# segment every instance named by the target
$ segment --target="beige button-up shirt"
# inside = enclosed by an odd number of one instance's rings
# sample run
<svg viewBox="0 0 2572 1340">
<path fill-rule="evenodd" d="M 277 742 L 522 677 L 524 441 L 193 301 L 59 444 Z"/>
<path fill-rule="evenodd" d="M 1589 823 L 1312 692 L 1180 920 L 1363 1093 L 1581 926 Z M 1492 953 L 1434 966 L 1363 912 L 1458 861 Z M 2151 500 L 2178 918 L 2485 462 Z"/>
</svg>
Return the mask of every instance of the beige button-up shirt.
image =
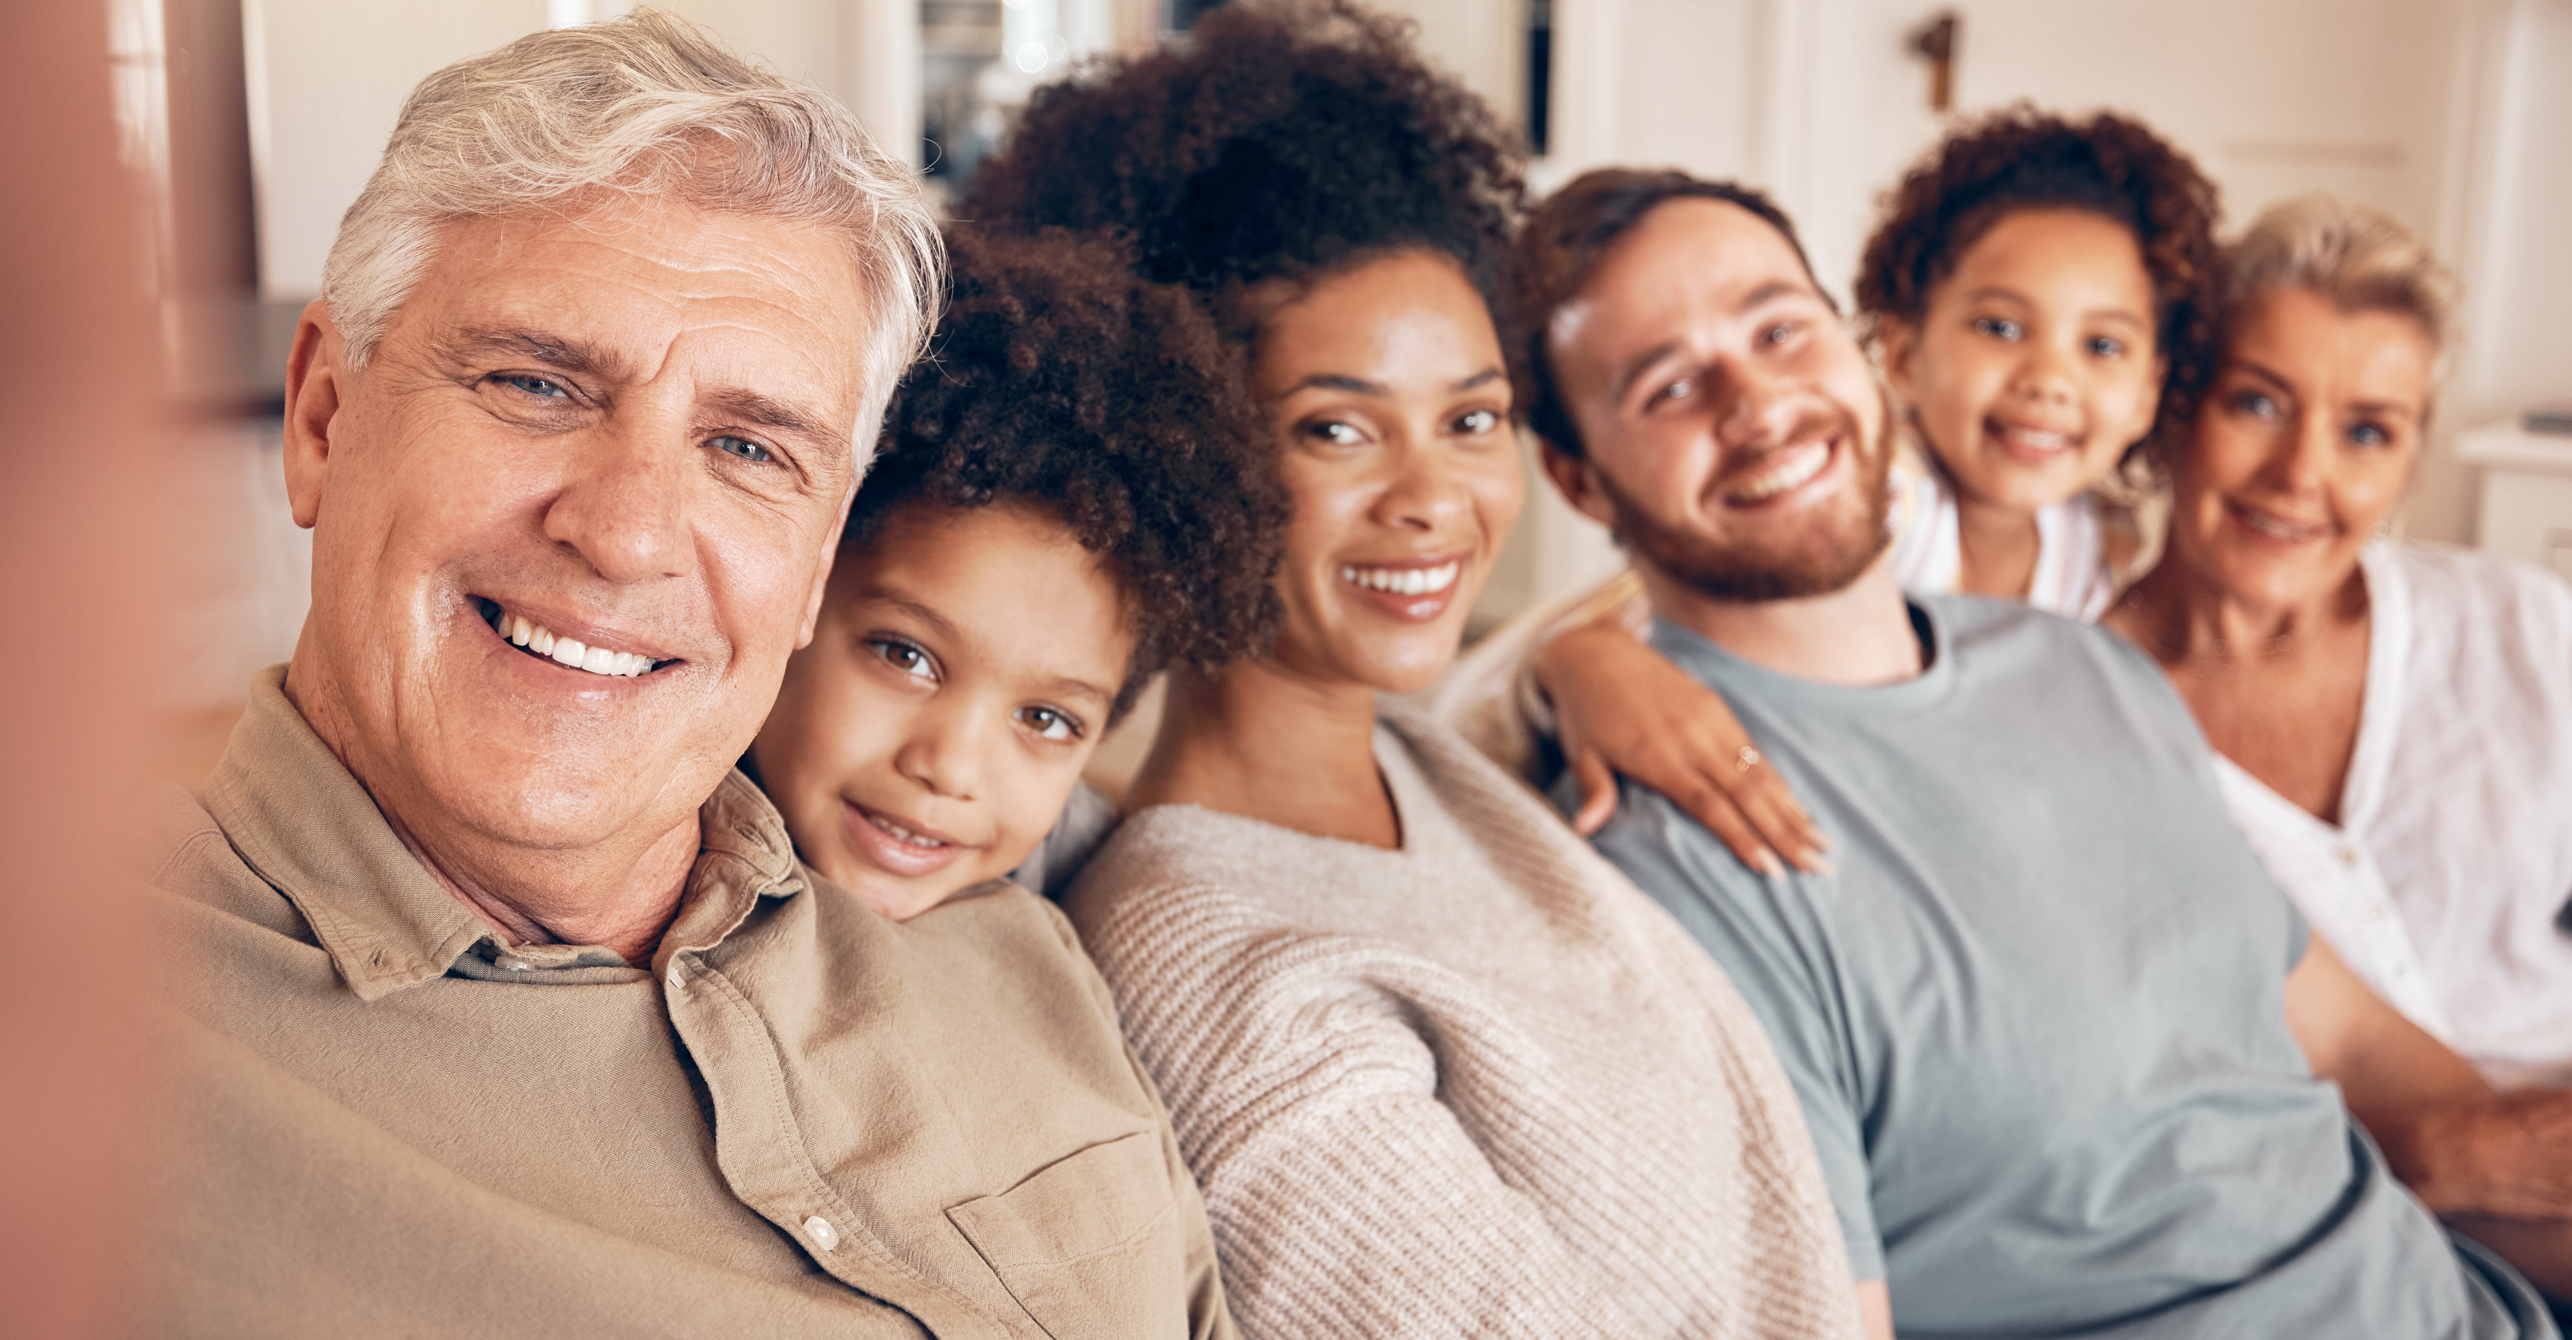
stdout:
<svg viewBox="0 0 2572 1340">
<path fill-rule="evenodd" d="M 756 1335 L 1072 1337 L 1231 1336 L 1201 1203 L 1155 1093 L 1121 1037 L 1108 993 L 1061 915 L 1037 896 L 998 881 L 904 925 L 881 918 L 797 861 L 775 808 L 737 773 L 702 808 L 702 848 L 678 914 L 646 970 L 597 947 L 507 945 L 410 856 L 369 798 L 281 694 L 282 667 L 257 680 L 247 714 L 198 801 L 169 796 L 155 847 L 169 963 L 173 1130 L 153 1206 L 148 1331 L 194 1335 Z"/>
</svg>

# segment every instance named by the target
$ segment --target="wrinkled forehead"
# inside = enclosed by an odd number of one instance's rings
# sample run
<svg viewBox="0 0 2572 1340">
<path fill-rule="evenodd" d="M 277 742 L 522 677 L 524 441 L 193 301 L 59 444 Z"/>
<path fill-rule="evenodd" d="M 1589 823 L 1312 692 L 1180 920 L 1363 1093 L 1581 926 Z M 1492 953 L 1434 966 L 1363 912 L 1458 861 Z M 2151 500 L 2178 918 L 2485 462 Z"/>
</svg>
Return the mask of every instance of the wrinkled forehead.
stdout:
<svg viewBox="0 0 2572 1340">
<path fill-rule="evenodd" d="M 663 197 L 604 201 L 584 208 L 452 220 L 439 228 L 427 272 L 395 318 L 395 329 L 438 346 L 499 333 L 549 343 L 528 352 L 570 358 L 620 378 L 651 378 L 673 359 L 684 359 L 711 380 L 758 392 L 774 381 L 806 401 L 828 400 L 837 417 L 853 419 L 868 312 L 861 268 L 842 237 L 831 230 L 800 222 L 701 208 Z"/>
</svg>

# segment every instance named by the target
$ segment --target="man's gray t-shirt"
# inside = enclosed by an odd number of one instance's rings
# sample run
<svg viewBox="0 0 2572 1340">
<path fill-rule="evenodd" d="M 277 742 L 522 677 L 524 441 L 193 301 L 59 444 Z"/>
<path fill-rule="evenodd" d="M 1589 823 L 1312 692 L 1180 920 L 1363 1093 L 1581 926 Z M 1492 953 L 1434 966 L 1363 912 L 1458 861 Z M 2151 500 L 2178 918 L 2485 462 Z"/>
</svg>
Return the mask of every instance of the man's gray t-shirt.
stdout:
<svg viewBox="0 0 2572 1340">
<path fill-rule="evenodd" d="M 2463 1248 L 2396 1182 L 2328 1084 L 2313 1078 L 2283 1019 L 2284 980 L 2307 943 L 2302 923 L 2228 820 L 2200 732 L 2156 667 L 2112 635 L 2003 602 L 1931 598 L 1911 606 L 1929 667 L 1918 679 L 1869 689 L 1818 685 L 1765 671 L 1666 621 L 1654 645 L 1723 696 L 1834 842 L 1835 876 L 1757 877 L 1662 796 L 1629 784 L 1597 845 L 1708 948 L 1763 1019 L 1803 1103 L 1860 1278 L 1885 1278 L 1903 1334 L 2508 1336 L 2553 1333 L 2524 1283 L 2477 1249 Z"/>
</svg>

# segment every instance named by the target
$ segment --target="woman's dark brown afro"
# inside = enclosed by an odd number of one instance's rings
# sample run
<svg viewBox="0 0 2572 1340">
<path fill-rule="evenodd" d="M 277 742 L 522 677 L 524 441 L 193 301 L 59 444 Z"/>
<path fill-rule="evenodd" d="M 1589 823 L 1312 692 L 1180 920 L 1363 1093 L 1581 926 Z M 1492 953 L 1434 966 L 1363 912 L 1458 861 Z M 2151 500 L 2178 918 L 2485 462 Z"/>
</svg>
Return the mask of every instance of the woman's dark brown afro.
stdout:
<svg viewBox="0 0 2572 1340">
<path fill-rule="evenodd" d="M 897 509 L 923 502 L 962 510 L 1007 502 L 1055 512 L 1121 584 L 1137 641 L 1133 661 L 1111 716 L 1120 719 L 1149 675 L 1173 661 L 1210 666 L 1266 652 L 1283 610 L 1270 582 L 1291 512 L 1262 425 L 1243 395 L 1237 354 L 1186 290 L 1143 281 L 1111 240 L 1052 232 L 1027 237 L 958 226 L 947 231 L 953 288 L 929 355 L 910 371 L 891 402 L 881 451 L 856 497 L 842 543 L 844 553 L 866 547 Z"/>
<path fill-rule="evenodd" d="M 1450 254 L 1489 301 L 1495 298 L 1509 231 L 1524 201 L 1520 142 L 1475 95 L 1425 64 L 1412 43 L 1411 25 L 1337 0 L 1300 0 L 1295 3 L 1223 6 L 1206 12 L 1187 45 L 1116 60 L 1037 90 L 1003 152 L 982 166 L 961 216 L 984 222 L 1110 230 L 1130 240 L 1149 278 L 1186 285 L 1223 300 L 1272 279 L 1301 284 L 1390 250 L 1418 247 Z"/>
<path fill-rule="evenodd" d="M 2004 215 L 2024 208 L 2061 208 L 2091 211 L 2130 229 L 2140 244 L 2158 312 L 2157 350 L 2169 363 L 2154 436 L 2185 427 L 2213 367 L 2220 261 L 2214 233 L 2219 211 L 2218 190 L 2189 159 L 2139 122 L 2107 112 L 2072 121 L 2021 104 L 1954 130 L 1886 195 L 1881 222 L 1866 245 L 1855 290 L 1859 312 L 1872 323 L 1889 316 L 1914 327 L 1924 318 L 1933 288 L 1952 274 L 1965 252 Z"/>
</svg>

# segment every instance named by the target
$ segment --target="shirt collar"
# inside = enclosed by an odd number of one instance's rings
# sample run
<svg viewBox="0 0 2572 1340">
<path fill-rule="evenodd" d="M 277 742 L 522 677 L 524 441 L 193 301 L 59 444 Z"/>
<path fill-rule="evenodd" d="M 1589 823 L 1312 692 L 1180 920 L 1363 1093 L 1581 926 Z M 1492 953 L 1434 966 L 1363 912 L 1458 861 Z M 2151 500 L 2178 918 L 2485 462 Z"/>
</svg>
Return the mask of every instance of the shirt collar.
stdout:
<svg viewBox="0 0 2572 1340">
<path fill-rule="evenodd" d="M 240 857 L 294 904 L 355 994 L 368 1002 L 448 973 L 462 955 L 484 945 L 485 957 L 505 957 L 540 981 L 548 970 L 612 967 L 614 959 L 595 946 L 547 945 L 510 946 L 436 879 L 402 843 L 364 788 L 315 733 L 282 691 L 285 665 L 261 671 L 251 685 L 247 708 L 221 760 L 205 783 L 203 801 Z M 715 944 L 746 920 L 761 897 L 791 898 L 806 882 L 778 813 L 756 786 L 734 770 L 700 809 L 701 850 L 660 953 Z"/>
</svg>

